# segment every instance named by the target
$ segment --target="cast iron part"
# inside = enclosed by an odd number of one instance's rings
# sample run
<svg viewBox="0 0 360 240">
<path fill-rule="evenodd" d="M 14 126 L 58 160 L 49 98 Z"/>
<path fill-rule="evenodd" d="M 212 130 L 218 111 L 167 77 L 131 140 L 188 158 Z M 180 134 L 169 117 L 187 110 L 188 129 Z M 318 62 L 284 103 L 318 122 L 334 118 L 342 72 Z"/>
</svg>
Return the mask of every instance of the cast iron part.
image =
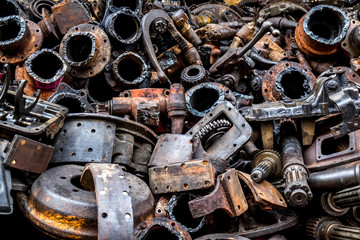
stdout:
<svg viewBox="0 0 360 240">
<path fill-rule="evenodd" d="M 50 49 L 45 49 L 45 48 L 35 52 L 25 61 L 25 66 L 27 74 L 32 78 L 35 83 L 37 88 L 47 90 L 57 88 L 61 81 L 62 81 L 67 70 L 67 65 L 58 53 Z"/>
<path fill-rule="evenodd" d="M 253 168 L 251 172 L 251 177 L 253 181 L 258 183 L 261 182 L 270 176 L 274 178 L 279 178 L 281 175 L 282 167 L 282 163 L 280 154 L 276 151 L 271 149 L 264 149 L 266 150 L 262 150 L 257 153 L 253 160 Z"/>
<path fill-rule="evenodd" d="M 152 65 L 155 69 L 158 75 L 158 77 L 161 83 L 168 82 L 169 79 L 162 69 L 158 60 L 157 59 L 150 35 L 151 31 L 151 28 L 155 22 L 160 20 L 167 26 L 166 28 L 167 30 L 178 44 L 186 60 L 190 65 L 195 64 L 202 65 L 202 62 L 199 53 L 195 47 L 182 36 L 167 13 L 164 10 L 154 9 L 143 16 L 141 23 L 144 33 L 142 38 L 144 47 L 147 54 Z"/>
<path fill-rule="evenodd" d="M 1 3 L 0 18 L 2 18 L 13 15 L 17 15 L 23 17 L 25 17 L 26 16 L 24 12 L 21 8 L 19 4 L 16 0 L 2 0 Z"/>
<path fill-rule="evenodd" d="M 11 16 L 0 18 L 0 62 L 3 63 L 16 64 L 25 61 L 31 54 L 40 49 L 43 41 L 43 35 L 38 25 L 30 20 L 26 20 L 20 16 L 15 15 L 11 15 Z"/>
<path fill-rule="evenodd" d="M 344 11 L 337 7 L 329 5 L 319 5 L 314 7 L 305 15 L 301 18 L 295 32 L 295 36 L 296 42 L 302 52 L 311 57 L 326 57 L 335 54 L 339 49 L 341 41 L 344 39 L 349 28 L 350 20 Z"/>
<path fill-rule="evenodd" d="M 203 66 L 199 65 L 190 65 L 183 69 L 183 70 L 180 77 L 181 79 L 181 83 L 184 87 L 187 90 L 199 84 L 207 81 L 207 74 L 206 70 Z"/>
<path fill-rule="evenodd" d="M 95 110 L 91 105 L 89 102 L 88 98 L 88 94 L 87 90 L 82 89 L 76 90 L 72 88 L 67 84 L 62 82 L 58 85 L 57 91 L 48 98 L 48 101 L 54 103 L 61 105 L 67 108 L 70 113 L 90 112 L 95 112 Z"/>
<path fill-rule="evenodd" d="M 136 88 L 145 81 L 149 79 L 150 75 L 150 70 L 148 65 L 141 56 L 136 53 L 132 52 L 125 52 L 117 57 L 112 63 L 113 69 L 113 73 L 115 77 L 115 81 L 124 89 L 132 88 Z"/>
<path fill-rule="evenodd" d="M 13 213 L 13 196 L 11 195 L 12 185 L 12 177 L 10 169 L 6 168 L 4 164 L 2 162 L 0 165 L 0 190 L 1 188 L 0 195 L 0 215 L 9 215 Z M 7 147 L 9 143 L 9 141 L 4 139 L 0 139 L 0 158 L 3 160 L 6 156 L 5 152 Z"/>
<path fill-rule="evenodd" d="M 310 173 L 308 181 L 310 188 L 319 191 L 338 190 L 343 189 L 347 187 L 351 187 L 360 184 L 360 163 L 356 162 L 354 163 L 346 164 L 339 166 L 320 171 Z"/>
<path fill-rule="evenodd" d="M 280 120 L 291 116 L 292 119 L 304 118 L 308 117 L 312 118 L 336 113 L 340 113 L 343 119 L 343 122 L 330 128 L 331 132 L 335 139 L 346 135 L 350 132 L 357 130 L 360 126 L 360 122 L 359 115 L 357 111 L 358 102 L 360 98 L 358 98 L 358 89 L 354 86 L 349 84 L 349 80 L 345 70 L 341 68 L 336 69 L 331 69 L 321 74 L 315 84 L 312 91 L 309 96 L 302 100 L 267 102 L 253 105 L 249 107 L 244 107 L 241 109 L 244 117 L 247 121 L 254 121 L 263 122 L 267 121 Z"/>
<path fill-rule="evenodd" d="M 320 217 L 318 218 L 313 218 L 309 220 L 306 226 L 306 235 L 309 240 L 347 240 L 358 239 L 360 236 L 360 229 L 357 227 L 348 226 L 343 224 L 335 218 L 327 217 Z"/>
<path fill-rule="evenodd" d="M 98 216 L 98 208 L 94 189 L 90 189 L 91 185 L 82 186 L 80 180 L 84 167 L 70 164 L 66 165 L 50 168 L 38 177 L 32 185 L 29 196 L 22 192 L 18 192 L 16 196 L 17 203 L 26 217 L 42 231 L 51 236 L 59 238 L 71 239 L 75 238 L 82 239 L 98 239 L 97 217 L 103 218 L 103 215 Z M 146 183 L 134 175 L 125 172 L 125 175 L 117 175 L 117 179 L 123 177 L 128 180 L 130 190 L 125 195 L 122 191 L 118 191 L 118 194 L 131 197 L 131 204 L 133 208 L 133 213 L 134 225 L 137 225 L 144 221 L 153 217 L 154 213 L 154 199 Z M 121 208 L 122 205 L 114 205 L 110 201 L 110 205 Z M 108 208 L 110 206 L 102 205 L 102 207 Z M 105 189 L 105 193 L 110 193 Z"/>
<path fill-rule="evenodd" d="M 56 4 L 54 1 L 50 0 L 34 0 L 32 1 L 31 1 L 29 9 L 29 16 L 30 20 L 37 22 L 38 22 L 43 19 L 42 10 L 42 9 L 46 9 L 47 11 L 51 12 L 51 8 Z"/>
<path fill-rule="evenodd" d="M 60 45 L 59 50 L 60 55 L 64 58 L 65 62 L 70 66 L 70 74 L 74 77 L 82 79 L 93 77 L 102 72 L 110 60 L 111 50 L 110 40 L 104 31 L 99 27 L 93 24 L 81 24 L 69 29 L 63 38 Z"/>
<path fill-rule="evenodd" d="M 106 33 L 110 36 L 109 37 L 121 44 L 129 45 L 133 44 L 138 41 L 141 36 L 143 32 L 143 28 L 139 15 L 128 8 L 119 8 L 121 9 L 113 8 L 108 8 L 103 20 L 102 23 Z"/>
<path fill-rule="evenodd" d="M 192 239 L 188 231 L 179 223 L 173 220 L 166 218 L 153 218 L 143 222 L 136 227 L 134 240 L 141 240 L 164 239 L 169 239 L 190 240 Z"/>
<path fill-rule="evenodd" d="M 353 186 L 355 187 L 346 188 L 342 190 L 335 192 L 327 192 L 323 194 L 322 195 L 321 200 L 322 208 L 330 215 L 337 217 L 337 216 L 341 216 L 345 214 L 350 210 L 351 212 L 351 207 L 359 206 L 360 202 L 360 186 Z"/>
<path fill-rule="evenodd" d="M 205 149 L 212 159 L 219 159 L 226 160 L 232 156 L 250 140 L 253 131 L 251 127 L 231 103 L 226 101 L 219 103 L 210 111 L 196 124 L 190 129 L 188 131 L 185 135 L 200 138 L 203 143 L 210 138 L 212 138 L 212 144 Z M 223 128 L 221 124 L 217 126 L 217 124 L 213 122 L 219 120 L 231 122 L 231 127 L 227 126 L 224 131 L 219 131 L 220 134 L 216 134 L 216 130 L 218 127 Z M 207 133 L 208 129 L 215 129 L 210 136 Z"/>
<path fill-rule="evenodd" d="M 200 46 L 202 43 L 201 39 L 199 37 L 192 27 L 188 22 L 189 18 L 183 10 L 178 10 L 172 14 L 172 19 L 176 26 L 177 26 L 181 29 L 180 30 L 186 39 L 189 41 L 196 47 Z"/>
<path fill-rule="evenodd" d="M 307 181 L 309 173 L 303 162 L 302 149 L 301 145 L 297 138 L 293 136 L 286 136 L 282 141 L 282 155 L 283 167 L 282 174 L 285 181 L 285 187 L 284 194 L 286 199 L 290 205 L 300 207 L 305 207 L 311 199 L 312 199 L 313 195 Z"/>
</svg>

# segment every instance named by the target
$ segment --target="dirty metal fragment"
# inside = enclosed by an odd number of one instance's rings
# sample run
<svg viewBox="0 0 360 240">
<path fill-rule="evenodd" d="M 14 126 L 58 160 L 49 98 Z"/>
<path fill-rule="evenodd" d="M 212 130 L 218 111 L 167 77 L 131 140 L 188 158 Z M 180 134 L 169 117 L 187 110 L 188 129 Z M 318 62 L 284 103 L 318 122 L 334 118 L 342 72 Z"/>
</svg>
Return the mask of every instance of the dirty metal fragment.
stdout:
<svg viewBox="0 0 360 240">
<path fill-rule="evenodd" d="M 10 149 L 5 158 L 4 162 L 7 166 L 18 169 L 30 172 L 39 173 L 44 172 L 47 168 L 54 150 L 54 147 L 19 135 L 15 135 L 13 139 L 9 148 Z"/>
<path fill-rule="evenodd" d="M 215 170 L 213 166 L 212 161 L 208 159 L 200 159 L 198 160 L 193 160 L 182 163 L 178 163 L 155 167 L 149 168 L 149 181 L 151 190 L 155 194 L 161 194 L 173 192 L 177 192 L 197 190 L 212 188 L 215 184 Z"/>
<path fill-rule="evenodd" d="M 129 192 L 130 191 L 128 181 L 124 172 L 118 165 L 112 164 L 103 164 L 91 163 L 86 165 L 81 176 L 80 182 L 84 188 L 94 191 L 96 195 L 98 223 L 98 239 L 114 239 L 118 238 L 126 240 L 133 239 L 134 233 L 133 209 L 131 199 Z"/>
<path fill-rule="evenodd" d="M 189 201 L 189 206 L 191 213 L 194 218 L 202 217 L 211 213 L 218 209 L 224 210 L 228 214 L 232 217 L 239 216 L 247 210 L 248 206 L 246 199 L 241 186 L 237 172 L 233 169 L 231 169 L 217 177 L 217 182 L 214 190 L 208 195 Z"/>
</svg>

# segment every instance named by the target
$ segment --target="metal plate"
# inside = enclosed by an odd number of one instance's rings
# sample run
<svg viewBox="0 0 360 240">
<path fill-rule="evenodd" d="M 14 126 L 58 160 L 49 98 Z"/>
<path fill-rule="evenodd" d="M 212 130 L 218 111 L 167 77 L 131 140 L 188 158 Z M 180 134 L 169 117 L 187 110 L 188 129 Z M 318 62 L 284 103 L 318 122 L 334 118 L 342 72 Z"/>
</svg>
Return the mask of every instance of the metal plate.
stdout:
<svg viewBox="0 0 360 240">
<path fill-rule="evenodd" d="M 39 173 L 44 172 L 47 168 L 52 155 L 55 148 L 53 146 L 44 144 L 22 136 L 17 134 L 12 141 L 9 152 L 3 162 L 10 167 L 30 172 Z"/>
<path fill-rule="evenodd" d="M 86 163 L 93 162 L 110 163 L 112 159 L 113 148 L 116 126 L 115 122 L 89 118 L 87 119 L 83 118 L 75 119 L 69 119 L 65 122 L 64 126 L 56 137 L 54 142 L 55 150 L 50 163 Z"/>
</svg>

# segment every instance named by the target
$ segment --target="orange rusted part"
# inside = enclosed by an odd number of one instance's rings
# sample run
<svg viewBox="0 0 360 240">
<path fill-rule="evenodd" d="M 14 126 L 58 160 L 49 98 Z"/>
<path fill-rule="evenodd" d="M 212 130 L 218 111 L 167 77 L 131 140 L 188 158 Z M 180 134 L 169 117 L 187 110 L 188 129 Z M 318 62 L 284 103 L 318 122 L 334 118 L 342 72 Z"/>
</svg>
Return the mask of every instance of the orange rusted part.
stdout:
<svg viewBox="0 0 360 240">
<path fill-rule="evenodd" d="M 53 6 L 52 9 L 52 15 L 56 22 L 61 34 L 66 34 L 68 30 L 74 26 L 82 24 L 91 22 L 92 20 L 91 16 L 88 13 L 84 6 L 79 2 L 75 0 L 67 0 L 60 2 Z"/>
<path fill-rule="evenodd" d="M 251 179 L 251 175 L 243 172 L 237 171 L 237 174 L 242 181 L 248 186 L 252 193 L 255 202 L 259 205 L 262 210 L 269 211 L 275 209 L 283 209 L 287 208 L 287 205 L 284 198 L 276 188 L 266 180 L 261 182 L 262 183 L 256 183 Z"/>
<path fill-rule="evenodd" d="M 314 74 L 308 69 L 304 68 L 301 64 L 294 62 L 287 61 L 283 61 L 276 65 L 275 65 L 268 70 L 265 75 L 263 79 L 262 88 L 262 94 L 265 101 L 277 101 L 281 99 L 281 96 L 276 87 L 278 83 L 278 77 L 280 73 L 281 75 L 283 71 L 287 71 L 288 69 L 292 67 L 297 69 L 298 70 L 303 71 L 303 74 L 306 74 L 310 80 L 312 86 L 316 83 L 316 78 Z"/>
<path fill-rule="evenodd" d="M 304 15 L 299 21 L 297 26 L 295 30 L 295 39 L 298 46 L 302 52 L 311 57 L 326 57 L 334 54 L 339 50 L 340 46 L 340 42 L 336 44 L 333 45 L 327 44 L 322 43 L 310 38 L 305 32 L 304 30 L 304 26 L 303 26 L 306 15 Z"/>
<path fill-rule="evenodd" d="M 206 47 L 210 47 L 212 49 L 210 57 L 210 63 L 211 65 L 215 63 L 221 55 L 221 51 L 218 46 L 219 45 L 209 44 L 211 43 L 206 43 L 202 46 Z"/>
<path fill-rule="evenodd" d="M 35 96 L 36 93 L 38 88 L 37 87 L 34 80 L 27 72 L 24 64 L 20 64 L 16 66 L 15 71 L 15 79 L 19 82 L 24 79 L 29 81 L 28 82 L 28 83 L 24 89 L 24 94 L 30 96 Z M 45 100 L 47 100 L 51 95 L 55 93 L 57 89 L 56 88 L 54 89 L 49 89 L 47 90 L 43 89 L 40 94 L 40 99 Z M 69 74 L 65 73 L 64 77 L 62 81 L 63 82 L 68 84 L 72 84 L 72 79 Z"/>
<path fill-rule="evenodd" d="M 16 49 L 9 51 L 0 51 L 0 63 L 18 64 L 19 63 L 24 61 L 33 53 L 41 48 L 43 41 L 43 35 L 41 31 L 39 26 L 34 22 L 29 20 L 25 20 L 26 24 L 26 28 L 25 33 L 23 39 L 20 40 L 19 45 Z"/>
<path fill-rule="evenodd" d="M 166 208 L 170 200 L 173 195 L 172 194 L 168 194 L 166 195 L 162 195 L 158 201 L 155 208 L 155 217 L 158 218 L 165 217 L 163 218 L 168 218 L 168 214 Z"/>
<path fill-rule="evenodd" d="M 283 60 L 288 57 L 288 56 L 284 49 L 283 49 L 277 44 L 276 44 L 272 38 L 266 35 L 265 35 L 255 44 L 255 48 L 261 52 L 262 52 L 262 56 L 271 60 L 274 61 L 278 62 Z"/>
</svg>

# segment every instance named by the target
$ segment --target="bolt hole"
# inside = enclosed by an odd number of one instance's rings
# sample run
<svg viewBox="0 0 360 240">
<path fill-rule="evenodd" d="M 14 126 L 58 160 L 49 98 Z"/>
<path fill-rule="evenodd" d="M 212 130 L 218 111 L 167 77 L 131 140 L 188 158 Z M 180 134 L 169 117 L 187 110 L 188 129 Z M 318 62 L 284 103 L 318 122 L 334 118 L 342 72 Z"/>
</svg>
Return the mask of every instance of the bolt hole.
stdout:
<svg viewBox="0 0 360 240">
<path fill-rule="evenodd" d="M 107 213 L 103 212 L 105 213 L 102 213 L 101 215 L 103 218 L 107 218 L 108 217 Z"/>
</svg>

